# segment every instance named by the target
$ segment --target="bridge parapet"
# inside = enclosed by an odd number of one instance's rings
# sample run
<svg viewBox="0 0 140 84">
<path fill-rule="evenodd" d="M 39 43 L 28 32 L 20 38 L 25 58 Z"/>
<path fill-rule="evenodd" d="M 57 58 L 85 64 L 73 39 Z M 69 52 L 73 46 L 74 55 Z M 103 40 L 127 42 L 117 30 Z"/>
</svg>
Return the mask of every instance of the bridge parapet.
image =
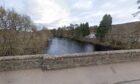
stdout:
<svg viewBox="0 0 140 84">
<path fill-rule="evenodd" d="M 43 61 L 42 62 L 43 58 L 43 55 L 26 55 L 22 56 L 10 56 L 0 57 L 0 71 L 6 71 L 17 70 L 30 69 L 37 68 L 41 68 L 42 63 Z"/>
<path fill-rule="evenodd" d="M 127 62 L 140 61 L 140 49 L 137 49 L 133 50 L 125 50 L 107 51 L 100 52 L 86 53 L 82 53 L 70 54 L 58 56 L 51 56 L 46 54 L 34 55 L 16 56 L 10 56 L 0 57 L 0 71 L 8 71 L 15 70 L 32 69 L 39 68 L 45 70 L 51 70 L 58 69 L 69 68 L 82 66 L 97 65 L 105 64 L 120 63 Z"/>
<path fill-rule="evenodd" d="M 127 62 L 140 61 L 140 50 L 138 49 L 134 50 L 125 50 L 109 51 L 98 52 L 88 53 L 84 53 L 70 54 L 58 56 L 48 56 L 44 57 L 43 65 L 43 69 L 49 70 L 54 69 L 58 69 L 69 68 L 74 67 L 85 66 L 94 65 L 107 64 L 118 63 Z"/>
</svg>

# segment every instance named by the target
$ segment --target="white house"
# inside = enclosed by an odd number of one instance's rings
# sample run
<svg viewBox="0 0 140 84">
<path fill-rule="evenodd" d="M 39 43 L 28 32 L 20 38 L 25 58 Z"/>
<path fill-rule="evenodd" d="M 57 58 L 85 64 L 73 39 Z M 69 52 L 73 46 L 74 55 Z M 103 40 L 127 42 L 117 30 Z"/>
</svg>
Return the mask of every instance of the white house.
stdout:
<svg viewBox="0 0 140 84">
<path fill-rule="evenodd" d="M 94 32 L 90 33 L 87 37 L 86 35 L 86 38 L 96 38 L 96 33 L 92 33 Z"/>
</svg>

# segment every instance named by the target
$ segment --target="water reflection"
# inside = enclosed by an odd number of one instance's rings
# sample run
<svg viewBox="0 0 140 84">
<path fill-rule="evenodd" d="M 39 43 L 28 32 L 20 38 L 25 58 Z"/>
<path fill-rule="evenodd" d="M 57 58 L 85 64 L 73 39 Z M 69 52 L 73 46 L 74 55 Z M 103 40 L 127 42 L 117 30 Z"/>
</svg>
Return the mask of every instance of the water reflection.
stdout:
<svg viewBox="0 0 140 84">
<path fill-rule="evenodd" d="M 110 50 L 111 48 L 101 46 L 89 44 L 90 43 L 84 43 L 76 41 L 70 39 L 62 38 L 58 38 L 56 37 L 54 38 L 49 41 L 49 45 L 48 49 L 44 52 L 50 55 L 57 55 L 68 54 L 73 53 L 88 52 L 99 51 Z"/>
</svg>

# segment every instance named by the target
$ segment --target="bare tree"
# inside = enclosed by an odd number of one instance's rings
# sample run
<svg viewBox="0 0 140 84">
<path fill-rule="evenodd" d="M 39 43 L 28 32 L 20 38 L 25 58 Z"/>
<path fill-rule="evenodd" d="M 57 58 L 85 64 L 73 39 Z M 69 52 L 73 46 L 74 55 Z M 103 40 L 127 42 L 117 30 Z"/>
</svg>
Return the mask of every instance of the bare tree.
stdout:
<svg viewBox="0 0 140 84">
<path fill-rule="evenodd" d="M 17 13 L 13 10 L 6 10 L 2 7 L 0 7 L 0 55 L 9 55 L 26 54 L 30 54 L 41 53 L 42 50 L 45 45 L 45 41 L 46 42 L 48 38 L 47 38 L 48 33 L 46 32 L 39 31 L 35 30 L 35 31 L 32 29 L 37 29 L 37 28 L 29 17 L 25 15 L 21 15 Z"/>
</svg>

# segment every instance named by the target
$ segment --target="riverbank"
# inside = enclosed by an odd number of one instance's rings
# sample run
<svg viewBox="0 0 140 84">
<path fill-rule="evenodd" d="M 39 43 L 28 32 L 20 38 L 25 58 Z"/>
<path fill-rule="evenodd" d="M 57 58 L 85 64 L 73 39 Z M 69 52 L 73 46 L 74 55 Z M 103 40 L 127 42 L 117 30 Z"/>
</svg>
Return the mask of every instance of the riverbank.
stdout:
<svg viewBox="0 0 140 84">
<path fill-rule="evenodd" d="M 88 43 L 96 45 L 105 46 L 103 47 L 108 47 L 112 48 L 116 50 L 127 49 L 126 44 L 124 44 L 120 42 L 116 42 L 116 40 L 113 44 L 113 42 L 111 43 L 107 41 L 102 42 L 96 39 L 90 38 L 83 38 L 85 37 L 81 38 L 77 38 L 79 39 L 70 37 L 62 36 L 57 36 L 61 38 L 66 38 L 74 40 L 81 42 Z"/>
<path fill-rule="evenodd" d="M 79 39 L 79 41 L 84 42 L 92 43 L 92 44 L 104 46 L 108 47 L 112 47 L 114 49 L 126 49 L 125 46 L 126 45 L 120 44 L 122 43 L 118 44 L 117 45 L 117 41 L 116 44 L 112 44 L 106 41 L 102 42 L 96 39 L 84 38 L 81 39 Z"/>
</svg>

